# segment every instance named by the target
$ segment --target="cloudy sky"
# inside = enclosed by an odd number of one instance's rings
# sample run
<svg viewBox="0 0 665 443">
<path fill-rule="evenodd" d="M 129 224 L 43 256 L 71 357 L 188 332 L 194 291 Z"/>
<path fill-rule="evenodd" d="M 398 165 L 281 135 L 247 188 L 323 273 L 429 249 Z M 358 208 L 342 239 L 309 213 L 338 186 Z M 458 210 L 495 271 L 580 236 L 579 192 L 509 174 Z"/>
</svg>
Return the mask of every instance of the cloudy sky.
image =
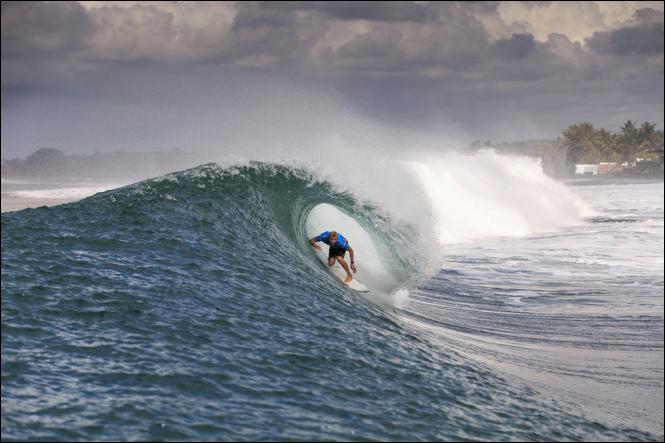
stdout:
<svg viewBox="0 0 665 443">
<path fill-rule="evenodd" d="M 209 149 L 221 144 L 244 143 L 255 134 L 300 133 L 363 131 L 385 130 L 468 142 L 474 139 L 510 140 L 556 136 L 568 125 L 583 120 L 615 130 L 627 118 L 663 124 L 663 2 L 214 2 L 2 2 L 2 157 L 23 156 L 44 145 L 72 152 L 163 149 Z"/>
</svg>

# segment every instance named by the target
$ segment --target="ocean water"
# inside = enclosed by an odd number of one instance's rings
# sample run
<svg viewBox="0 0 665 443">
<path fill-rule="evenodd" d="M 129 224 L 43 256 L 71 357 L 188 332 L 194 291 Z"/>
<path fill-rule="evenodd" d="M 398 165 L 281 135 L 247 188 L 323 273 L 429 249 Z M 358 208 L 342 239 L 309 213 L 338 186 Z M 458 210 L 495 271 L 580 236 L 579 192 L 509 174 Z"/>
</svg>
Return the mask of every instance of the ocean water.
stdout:
<svg viewBox="0 0 665 443">
<path fill-rule="evenodd" d="M 663 183 L 565 186 L 547 178 L 533 161 L 480 152 L 470 169 L 463 155 L 404 165 L 405 176 L 389 174 L 390 181 L 361 191 L 315 170 L 281 164 L 254 163 L 233 167 L 210 164 L 100 193 L 74 203 L 2 213 L 2 439 L 253 440 L 663 440 Z M 337 229 L 348 237 L 357 254 L 358 278 L 372 290 L 367 297 L 344 288 L 317 260 L 306 239 L 324 229 Z"/>
</svg>

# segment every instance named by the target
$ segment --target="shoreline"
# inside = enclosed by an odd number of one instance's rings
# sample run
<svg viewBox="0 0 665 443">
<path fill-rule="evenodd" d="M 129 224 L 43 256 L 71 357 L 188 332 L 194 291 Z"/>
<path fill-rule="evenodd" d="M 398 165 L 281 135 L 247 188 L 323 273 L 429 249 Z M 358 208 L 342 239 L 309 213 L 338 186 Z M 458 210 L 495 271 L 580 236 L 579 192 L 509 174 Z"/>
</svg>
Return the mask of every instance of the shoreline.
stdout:
<svg viewBox="0 0 665 443">
<path fill-rule="evenodd" d="M 648 175 L 643 176 L 631 175 L 598 175 L 594 176 L 584 176 L 559 178 L 565 185 L 572 186 L 601 185 L 605 184 L 610 185 L 619 185 L 640 184 L 664 182 L 664 177 L 661 175 Z"/>
</svg>

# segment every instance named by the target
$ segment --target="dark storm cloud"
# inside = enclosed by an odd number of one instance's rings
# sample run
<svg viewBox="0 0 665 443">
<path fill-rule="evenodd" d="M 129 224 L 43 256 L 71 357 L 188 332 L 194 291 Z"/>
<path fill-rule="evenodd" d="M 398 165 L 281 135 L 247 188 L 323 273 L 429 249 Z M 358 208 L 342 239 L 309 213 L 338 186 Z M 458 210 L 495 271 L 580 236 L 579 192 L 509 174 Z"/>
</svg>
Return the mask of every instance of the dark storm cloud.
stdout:
<svg viewBox="0 0 665 443">
<path fill-rule="evenodd" d="M 305 60 L 310 49 L 327 29 L 327 25 L 324 21 L 313 18 L 309 20 L 303 20 L 291 11 L 272 8 L 263 8 L 260 4 L 252 2 L 240 2 L 231 27 L 221 40 L 218 55 L 214 58 L 227 63 L 241 62 L 249 57 L 255 57 L 255 63 L 271 65 L 290 64 L 300 64 Z"/>
<path fill-rule="evenodd" d="M 506 59 L 515 59 L 524 58 L 534 51 L 536 44 L 533 35 L 526 33 L 521 33 L 517 34 L 513 34 L 509 39 L 502 39 L 497 41 L 493 50 L 494 55 Z"/>
<path fill-rule="evenodd" d="M 635 26 L 628 26 L 606 32 L 595 32 L 592 37 L 588 38 L 586 42 L 590 49 L 594 52 L 600 54 L 610 54 L 622 56 L 631 55 L 662 54 L 664 49 L 664 37 L 663 14 L 650 8 L 644 8 L 637 11 L 634 17 L 639 24 Z"/>
<path fill-rule="evenodd" d="M 76 2 L 2 2 L 1 34 L 2 46 L 2 57 L 32 56 L 36 55 L 41 56 L 50 53 L 75 51 L 85 47 L 88 39 L 94 31 L 92 20 L 84 8 Z"/>
<path fill-rule="evenodd" d="M 662 23 L 658 24 L 644 26 L 626 27 L 608 32 L 595 32 L 591 38 L 587 39 L 587 43 L 593 52 L 600 54 L 629 55 L 638 55 L 663 53 L 664 25 Z"/>
<path fill-rule="evenodd" d="M 328 70 L 351 70 L 358 75 L 365 73 L 373 77 L 401 75 L 416 78 L 427 76 L 447 76 L 464 71 L 482 61 L 490 45 L 489 38 L 481 23 L 460 4 L 437 4 L 429 10 L 430 17 L 436 17 L 436 21 L 429 21 L 425 23 L 403 23 L 398 26 L 382 22 L 375 24 L 366 32 L 357 34 L 337 48 L 323 52 L 320 61 Z"/>
<path fill-rule="evenodd" d="M 384 2 L 379 5 L 375 2 L 369 1 L 313 1 L 309 2 L 299 1 L 269 1 L 254 3 L 262 9 L 271 9 L 283 11 L 317 11 L 323 13 L 330 18 L 345 20 L 361 20 L 395 22 L 418 22 L 425 21 L 430 16 L 432 8 L 429 4 L 404 1 Z"/>
<path fill-rule="evenodd" d="M 281 9 L 274 6 L 264 7 L 259 3 L 255 2 L 242 2 L 238 4 L 236 15 L 233 22 L 233 29 L 238 30 L 244 28 L 257 29 L 263 27 L 277 28 L 284 27 L 292 27 L 298 24 L 295 16 L 291 10 L 287 9 Z"/>
<path fill-rule="evenodd" d="M 312 2 L 311 6 L 335 18 L 345 20 L 356 20 L 358 19 L 376 21 L 407 21 L 420 22 L 425 20 L 428 16 L 428 7 L 426 4 L 402 1 L 385 3 L 378 7 L 375 2 L 367 1 L 331 1 L 329 2 Z"/>
<path fill-rule="evenodd" d="M 643 25 L 648 25 L 652 24 L 663 23 L 664 19 L 664 15 L 662 11 L 657 11 L 651 8 L 643 8 L 635 11 L 633 15 L 634 19 L 639 23 Z"/>
<path fill-rule="evenodd" d="M 31 93 L 42 90 L 62 88 L 63 84 L 71 81 L 80 68 L 72 65 L 72 60 L 76 55 L 88 50 L 90 41 L 96 30 L 91 17 L 81 5 L 75 2 L 2 2 L 2 13 L 0 34 L 2 43 L 2 70 L 1 77 L 3 91 L 15 89 Z"/>
<path fill-rule="evenodd" d="M 188 116 L 209 114 L 256 89 L 270 90 L 275 78 L 291 78 L 340 92 L 353 106 L 391 125 L 429 127 L 469 133 L 504 134 L 512 116 L 521 122 L 518 128 L 531 135 L 559 133 L 563 123 L 578 118 L 614 123 L 629 117 L 662 123 L 663 21 L 662 4 L 637 9 L 633 4 L 572 2 L 152 2 L 140 3 L 2 2 L 2 70 L 3 148 L 20 132 L 26 146 L 34 144 L 62 126 L 61 141 L 83 130 L 72 125 L 84 119 L 95 134 L 104 134 L 104 121 L 116 121 L 114 128 L 133 127 L 133 131 L 115 131 L 112 137 L 121 146 L 139 132 L 151 140 L 188 140 L 180 135 L 169 135 L 180 118 L 185 126 L 198 128 L 197 134 L 212 134 L 208 127 L 201 127 Z M 22 123 L 21 115 L 38 116 L 46 123 L 42 132 Z M 130 123 L 134 116 L 153 131 L 144 132 Z M 169 106 L 176 103 L 197 111 L 182 113 Z M 242 122 L 253 119 L 248 112 Z M 231 75 L 234 87 L 227 87 Z"/>
<path fill-rule="evenodd" d="M 256 67 L 287 66 L 294 70 L 307 69 L 324 77 L 329 73 L 340 75 L 376 75 L 399 72 L 403 75 L 449 77 L 454 73 L 489 79 L 498 64 L 506 64 L 499 69 L 503 80 L 516 61 L 558 68 L 564 63 L 575 69 L 581 65 L 579 56 L 565 57 L 552 45 L 535 39 L 531 32 L 506 32 L 521 26 L 510 23 L 502 28 L 503 36 L 491 36 L 485 25 L 501 20 L 498 2 L 450 2 L 426 4 L 409 2 L 240 2 L 235 5 L 215 3 L 196 5 L 207 9 L 205 14 L 195 14 L 191 6 L 152 3 L 127 6 L 111 4 L 89 9 L 73 2 L 4 3 L 2 10 L 3 80 L 3 86 L 31 81 L 39 76 L 22 74 L 39 65 L 42 72 L 62 76 L 63 63 L 68 62 L 72 71 L 104 68 L 109 62 L 118 63 L 146 60 L 173 63 L 196 61 Z M 597 32 L 586 41 L 588 46 L 595 54 L 644 55 L 663 52 L 662 13 L 644 7 L 633 15 L 637 24 L 609 31 Z M 44 53 L 50 53 L 59 63 L 46 63 Z M 546 3 L 524 5 L 529 9 L 549 7 Z M 339 38 L 340 26 L 344 26 L 348 36 Z M 521 72 L 515 79 L 525 80 Z"/>
</svg>

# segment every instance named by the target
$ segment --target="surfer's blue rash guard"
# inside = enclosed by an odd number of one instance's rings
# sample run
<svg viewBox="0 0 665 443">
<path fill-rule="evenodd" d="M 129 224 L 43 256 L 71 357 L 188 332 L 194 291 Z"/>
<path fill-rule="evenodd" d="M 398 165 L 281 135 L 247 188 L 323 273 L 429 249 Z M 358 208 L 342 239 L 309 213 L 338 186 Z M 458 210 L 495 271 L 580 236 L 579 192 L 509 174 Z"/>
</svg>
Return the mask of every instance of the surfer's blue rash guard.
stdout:
<svg viewBox="0 0 665 443">
<path fill-rule="evenodd" d="M 349 247 L 348 243 L 346 239 L 342 234 L 338 233 L 337 236 L 337 241 L 333 248 L 337 250 L 340 249 L 347 250 Z M 314 238 L 314 241 L 319 242 L 323 242 L 330 245 L 329 240 L 330 235 L 330 231 L 325 231 L 319 235 Z"/>
</svg>

